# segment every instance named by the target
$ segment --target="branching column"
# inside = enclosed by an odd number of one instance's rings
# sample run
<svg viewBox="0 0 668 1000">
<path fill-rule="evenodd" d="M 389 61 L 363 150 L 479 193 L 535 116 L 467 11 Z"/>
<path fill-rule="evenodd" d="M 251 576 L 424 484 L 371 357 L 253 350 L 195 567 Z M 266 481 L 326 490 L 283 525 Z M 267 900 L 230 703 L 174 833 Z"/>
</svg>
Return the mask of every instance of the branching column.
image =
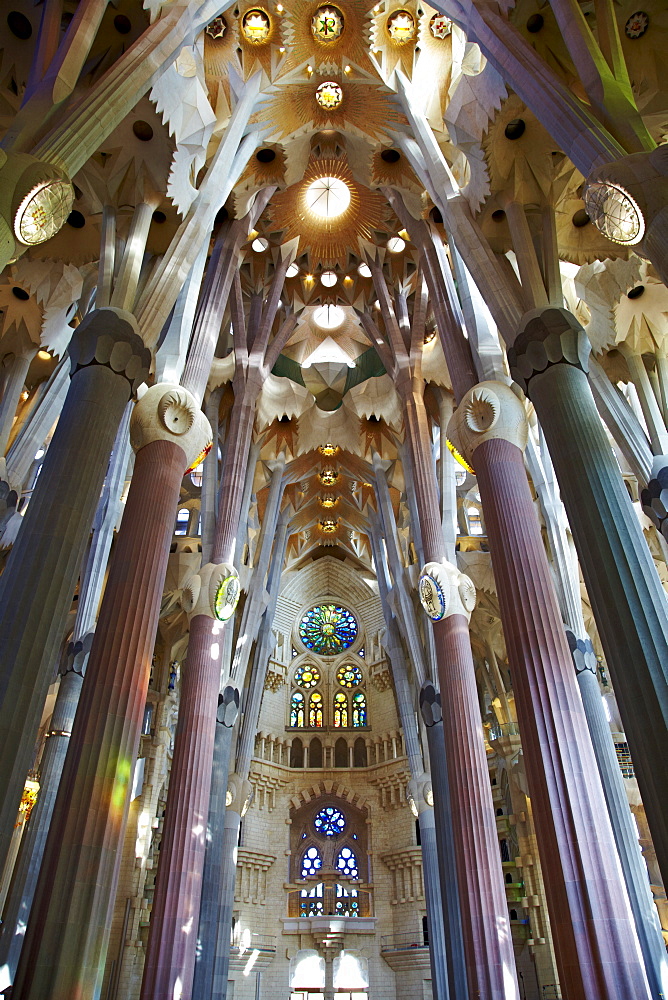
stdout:
<svg viewBox="0 0 668 1000">
<path fill-rule="evenodd" d="M 590 347 L 583 329 L 572 315 L 560 308 L 527 314 L 509 358 L 512 375 L 525 388 L 534 404 L 548 444 L 616 694 L 664 880 L 668 881 L 668 816 L 664 807 L 668 797 L 668 770 L 656 762 L 668 759 L 668 619 L 666 597 L 603 429 L 588 384 L 586 372 Z"/>
<path fill-rule="evenodd" d="M 457 870 L 461 896 L 462 922 L 470 994 L 487 1000 L 518 998 L 513 949 L 503 880 L 489 776 L 483 742 L 475 673 L 468 632 L 472 584 L 451 566 L 451 585 L 445 617 L 434 624 L 434 637 L 441 690 L 449 692 L 443 710 L 451 805 L 453 815 Z M 422 379 L 403 377 L 397 387 L 404 404 L 406 432 L 413 456 L 414 486 L 426 559 L 430 562 L 443 562 L 445 552 L 427 416 L 423 398 L 424 385 Z"/>
<path fill-rule="evenodd" d="M 2 654 L 0 689 L 0 863 L 5 856 L 32 755 L 35 736 L 71 602 L 112 447 L 124 408 L 134 388 L 147 379 L 150 356 L 139 335 L 133 316 L 116 309 L 101 309 L 89 315 L 75 332 L 69 349 L 73 373 L 61 416 L 45 458 L 40 477 L 0 581 L 0 647 Z"/>
<path fill-rule="evenodd" d="M 99 995 L 129 805 L 133 766 L 138 749 L 163 584 L 182 474 L 208 440 L 209 426 L 193 398 L 180 387 L 158 384 L 146 392 L 132 414 L 131 439 L 137 452 L 134 474 L 112 562 L 51 825 L 30 922 L 14 986 L 14 996 L 27 1000 L 65 1000 L 66 996 L 90 1000 Z"/>
<path fill-rule="evenodd" d="M 561 985 L 570 1000 L 625 1000 L 649 996 L 603 794 L 532 497 L 524 469 L 523 454 L 527 433 L 524 406 L 506 384 L 488 381 L 466 393 L 451 424 L 449 436 L 476 472 L 483 503 L 523 746 Z"/>
</svg>

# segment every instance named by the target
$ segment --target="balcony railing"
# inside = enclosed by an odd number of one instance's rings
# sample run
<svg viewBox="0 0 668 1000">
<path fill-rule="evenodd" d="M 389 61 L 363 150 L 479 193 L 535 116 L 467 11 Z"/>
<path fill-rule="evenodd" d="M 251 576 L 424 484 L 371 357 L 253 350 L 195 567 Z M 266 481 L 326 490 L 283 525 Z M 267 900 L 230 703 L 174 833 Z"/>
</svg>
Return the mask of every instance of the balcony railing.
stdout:
<svg viewBox="0 0 668 1000">
<path fill-rule="evenodd" d="M 428 943 L 425 942 L 422 932 L 405 932 L 397 934 L 381 936 L 381 952 L 398 951 L 419 948 L 428 948 Z"/>
<path fill-rule="evenodd" d="M 519 737 L 520 733 L 518 724 L 514 722 L 499 724 L 497 723 L 492 725 L 488 731 L 488 740 L 499 740 L 506 737 L 513 736 Z"/>
<path fill-rule="evenodd" d="M 624 734 L 613 733 L 612 734 L 618 761 L 622 774 L 625 779 L 630 779 L 635 778 L 635 772 L 628 745 Z"/>
</svg>

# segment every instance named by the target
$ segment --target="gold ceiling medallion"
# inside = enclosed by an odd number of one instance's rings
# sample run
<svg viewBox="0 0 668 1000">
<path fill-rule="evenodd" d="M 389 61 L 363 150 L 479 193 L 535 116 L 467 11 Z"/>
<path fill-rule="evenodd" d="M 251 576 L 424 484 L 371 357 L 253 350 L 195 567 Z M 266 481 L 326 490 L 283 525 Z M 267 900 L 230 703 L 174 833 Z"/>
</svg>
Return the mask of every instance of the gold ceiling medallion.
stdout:
<svg viewBox="0 0 668 1000">
<path fill-rule="evenodd" d="M 435 39 L 442 40 L 449 36 L 452 31 L 452 21 L 443 14 L 438 13 L 433 15 L 429 23 L 430 32 Z"/>
<path fill-rule="evenodd" d="M 393 13 L 388 19 L 387 24 L 387 30 L 392 40 L 400 44 L 404 44 L 414 39 L 416 34 L 416 26 L 414 16 L 408 11 L 403 9 Z"/>
<path fill-rule="evenodd" d="M 321 454 L 329 457 L 334 455 L 338 452 L 339 448 L 335 445 L 329 442 L 325 443 L 326 444 L 318 446 L 318 450 Z"/>
<path fill-rule="evenodd" d="M 245 12 L 242 19 L 241 29 L 245 40 L 253 44 L 261 44 L 267 41 L 271 31 L 271 22 L 269 17 L 266 12 L 258 8 L 252 8 Z"/>
<path fill-rule="evenodd" d="M 311 24 L 311 28 L 313 35 L 317 40 L 327 43 L 338 40 L 343 32 L 344 26 L 344 21 L 342 13 L 336 7 L 329 5 L 318 7 L 313 17 Z"/>
<path fill-rule="evenodd" d="M 333 81 L 327 81 L 320 84 L 317 88 L 315 94 L 316 101 L 320 107 L 326 110 L 333 110 L 339 107 L 343 100 L 343 91 L 339 84 Z"/>
<path fill-rule="evenodd" d="M 319 523 L 320 530 L 324 533 L 332 533 L 336 531 L 338 525 L 338 521 L 333 519 L 326 519 Z"/>
<path fill-rule="evenodd" d="M 327 509 L 333 508 L 338 502 L 338 498 L 331 494 L 323 494 L 319 496 L 318 501 L 321 506 Z"/>
<path fill-rule="evenodd" d="M 224 17 L 218 16 L 209 23 L 205 29 L 206 34 L 212 39 L 214 40 L 223 38 L 227 29 L 227 23 Z"/>
<path fill-rule="evenodd" d="M 331 486 L 335 484 L 339 477 L 339 473 L 332 467 L 328 466 L 321 470 L 321 471 L 318 475 L 319 480 L 323 486 Z"/>
</svg>

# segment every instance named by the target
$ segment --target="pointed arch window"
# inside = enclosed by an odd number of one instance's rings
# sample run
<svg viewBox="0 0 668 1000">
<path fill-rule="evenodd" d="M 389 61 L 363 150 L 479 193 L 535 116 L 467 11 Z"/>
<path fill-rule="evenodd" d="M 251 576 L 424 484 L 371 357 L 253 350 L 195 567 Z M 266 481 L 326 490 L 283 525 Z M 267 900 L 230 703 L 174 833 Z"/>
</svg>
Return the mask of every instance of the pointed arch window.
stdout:
<svg viewBox="0 0 668 1000">
<path fill-rule="evenodd" d="M 304 878 L 315 875 L 322 868 L 322 858 L 316 846 L 310 846 L 305 852 L 303 856 L 301 868 L 301 877 Z"/>
<path fill-rule="evenodd" d="M 290 725 L 294 727 L 305 727 L 305 697 L 302 692 L 298 691 L 293 693 L 291 701 L 290 720 Z"/>
<path fill-rule="evenodd" d="M 323 882 L 310 889 L 312 890 L 302 889 L 300 895 L 300 916 L 306 917 L 315 916 L 322 914 L 323 908 Z"/>
<path fill-rule="evenodd" d="M 352 721 L 353 727 L 363 727 L 367 725 L 367 716 L 366 697 L 363 692 L 359 691 L 352 696 Z"/>
<path fill-rule="evenodd" d="M 334 724 L 335 728 L 347 728 L 349 724 L 348 720 L 349 710 L 347 696 L 342 692 L 338 692 L 334 698 Z"/>
<path fill-rule="evenodd" d="M 341 850 L 338 855 L 336 864 L 337 870 L 347 877 L 353 879 L 359 879 L 359 874 L 357 860 L 356 856 L 350 847 L 345 846 Z"/>
<path fill-rule="evenodd" d="M 188 530 L 190 517 L 190 511 L 186 508 L 182 508 L 178 510 L 174 534 L 178 536 L 185 536 L 188 534 Z"/>
<path fill-rule="evenodd" d="M 323 727 L 323 698 L 319 691 L 315 691 L 310 695 L 309 702 L 309 708 L 308 723 L 310 727 Z"/>
</svg>

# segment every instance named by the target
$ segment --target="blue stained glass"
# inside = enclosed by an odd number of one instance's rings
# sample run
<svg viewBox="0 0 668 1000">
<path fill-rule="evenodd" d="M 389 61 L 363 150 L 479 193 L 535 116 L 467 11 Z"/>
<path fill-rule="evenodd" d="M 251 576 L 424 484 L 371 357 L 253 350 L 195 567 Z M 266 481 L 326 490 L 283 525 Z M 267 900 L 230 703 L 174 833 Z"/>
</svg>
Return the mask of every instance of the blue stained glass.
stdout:
<svg viewBox="0 0 668 1000">
<path fill-rule="evenodd" d="M 356 857 L 354 852 L 348 847 L 344 847 L 340 852 L 337 859 L 337 868 L 343 875 L 356 880 L 359 876 Z"/>
<path fill-rule="evenodd" d="M 329 806 L 321 810 L 316 816 L 314 820 L 314 827 L 319 834 L 330 837 L 338 835 L 344 830 L 346 823 L 344 815 L 336 807 Z"/>
<path fill-rule="evenodd" d="M 301 874 L 302 878 L 315 875 L 322 865 L 322 860 L 319 852 L 316 847 L 312 847 L 308 848 L 303 857 L 301 869 Z"/>
<path fill-rule="evenodd" d="M 351 612 L 344 608 L 333 604 L 326 604 L 313 607 L 302 617 L 299 628 L 299 637 L 306 647 L 321 655 L 335 655 L 350 647 L 354 642 L 358 633 L 357 623 Z"/>
</svg>

